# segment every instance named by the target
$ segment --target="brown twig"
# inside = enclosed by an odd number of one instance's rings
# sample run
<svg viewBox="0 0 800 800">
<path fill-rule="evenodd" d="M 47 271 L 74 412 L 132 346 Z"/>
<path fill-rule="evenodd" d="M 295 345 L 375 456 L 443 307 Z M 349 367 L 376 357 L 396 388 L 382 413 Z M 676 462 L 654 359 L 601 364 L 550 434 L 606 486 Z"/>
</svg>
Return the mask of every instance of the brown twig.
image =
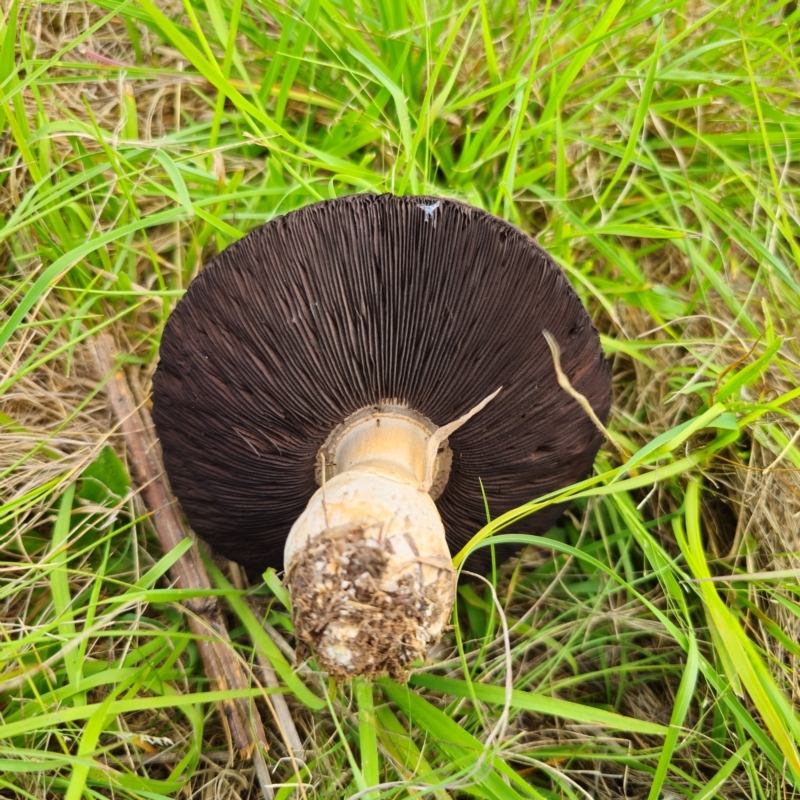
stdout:
<svg viewBox="0 0 800 800">
<path fill-rule="evenodd" d="M 151 519 L 164 551 L 169 552 L 186 538 L 187 534 L 166 481 L 163 467 L 155 441 L 140 415 L 138 405 L 123 371 L 116 363 L 114 342 L 108 333 L 99 336 L 95 346 L 98 365 L 102 378 L 109 376 L 105 388 L 125 442 L 133 479 L 140 487 L 141 495 L 151 514 Z M 208 676 L 216 690 L 247 689 L 251 685 L 232 648 L 230 637 L 220 611 L 218 600 L 212 597 L 201 597 L 187 601 L 189 627 L 198 638 L 198 647 Z M 274 796 L 264 754 L 268 747 L 262 721 L 252 700 L 241 698 L 220 702 L 219 708 L 240 757 L 252 760 L 264 799 L 272 800 Z M 196 545 L 180 558 L 170 570 L 170 575 L 177 588 L 207 590 L 212 587 Z"/>
</svg>

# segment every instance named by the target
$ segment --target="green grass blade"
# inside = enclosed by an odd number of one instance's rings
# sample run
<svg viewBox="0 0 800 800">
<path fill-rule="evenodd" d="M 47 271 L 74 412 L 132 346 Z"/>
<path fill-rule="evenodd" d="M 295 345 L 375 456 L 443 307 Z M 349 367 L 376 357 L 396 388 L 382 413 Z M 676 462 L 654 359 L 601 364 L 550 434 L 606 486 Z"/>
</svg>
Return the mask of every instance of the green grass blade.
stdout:
<svg viewBox="0 0 800 800">
<path fill-rule="evenodd" d="M 666 735 L 669 729 L 661 725 L 628 717 L 596 708 L 520 690 L 514 690 L 511 695 L 511 707 L 518 710 L 525 710 L 587 724 L 611 728 L 616 730 L 656 735 Z M 473 696 L 464 681 L 441 677 L 425 673 L 413 673 L 409 683 L 438 692 L 469 698 Z M 501 705 L 505 702 L 505 692 L 502 686 L 494 686 L 473 682 L 472 687 L 475 697 L 483 702 Z"/>
</svg>

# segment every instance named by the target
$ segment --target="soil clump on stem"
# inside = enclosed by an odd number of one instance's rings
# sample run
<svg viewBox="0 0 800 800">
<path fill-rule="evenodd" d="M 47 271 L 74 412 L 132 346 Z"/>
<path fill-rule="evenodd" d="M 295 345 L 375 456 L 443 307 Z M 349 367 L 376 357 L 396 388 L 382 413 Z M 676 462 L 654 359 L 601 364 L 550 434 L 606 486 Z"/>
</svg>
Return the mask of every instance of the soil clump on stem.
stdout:
<svg viewBox="0 0 800 800">
<path fill-rule="evenodd" d="M 287 577 L 292 587 L 293 619 L 298 642 L 297 657 L 300 662 L 312 654 L 306 642 L 311 642 L 320 666 L 340 680 L 359 673 L 371 677 L 387 674 L 395 678 L 403 678 L 412 662 L 424 655 L 440 636 L 432 637 L 426 625 L 430 618 L 439 616 L 442 599 L 452 595 L 445 583 L 450 581 L 445 571 L 435 584 L 423 584 L 421 565 L 412 565 L 400 575 L 389 567 L 394 551 L 391 541 L 380 536 L 382 526 L 365 522 L 329 528 L 311 541 L 292 561 Z"/>
</svg>

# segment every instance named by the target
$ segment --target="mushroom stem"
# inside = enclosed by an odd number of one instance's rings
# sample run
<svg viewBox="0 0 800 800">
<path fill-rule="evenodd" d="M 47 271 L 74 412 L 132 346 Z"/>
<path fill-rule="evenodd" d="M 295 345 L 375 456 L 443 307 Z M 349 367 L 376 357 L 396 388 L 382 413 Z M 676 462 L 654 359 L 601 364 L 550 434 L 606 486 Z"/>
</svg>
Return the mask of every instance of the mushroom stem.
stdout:
<svg viewBox="0 0 800 800">
<path fill-rule="evenodd" d="M 389 673 L 396 676 L 437 642 L 449 619 L 454 597 L 455 575 L 441 519 L 432 497 L 421 489 L 428 433 L 416 419 L 376 414 L 346 431 L 336 446 L 335 475 L 315 493 L 289 533 L 285 550 L 287 580 L 293 601 L 294 622 L 301 658 L 312 645 L 321 667 L 336 677 Z"/>
</svg>

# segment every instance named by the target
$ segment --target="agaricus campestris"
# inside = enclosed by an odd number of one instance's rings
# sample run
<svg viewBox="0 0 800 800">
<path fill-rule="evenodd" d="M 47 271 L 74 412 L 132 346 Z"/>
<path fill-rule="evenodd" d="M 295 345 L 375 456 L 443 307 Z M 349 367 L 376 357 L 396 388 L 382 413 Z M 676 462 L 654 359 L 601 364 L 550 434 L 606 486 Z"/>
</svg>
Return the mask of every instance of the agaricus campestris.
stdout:
<svg viewBox="0 0 800 800">
<path fill-rule="evenodd" d="M 511 225 L 477 208 L 446 199 L 363 194 L 314 204 L 262 225 L 222 252 L 195 279 L 169 319 L 154 380 L 154 416 L 170 481 L 193 529 L 225 556 L 252 569 L 285 568 L 301 656 L 312 646 L 321 667 L 337 677 L 400 672 L 437 642 L 451 614 L 456 579 L 451 558 L 486 521 L 485 497 L 492 515 L 501 513 L 588 475 L 602 436 L 581 405 L 560 388 L 543 330 L 560 345 L 562 371 L 604 420 L 611 404 L 610 374 L 590 318 L 561 270 L 535 241 Z M 561 511 L 554 506 L 522 521 L 515 530 L 546 531 Z M 467 562 L 470 569 L 486 569 L 487 549 L 480 549 Z"/>
</svg>

